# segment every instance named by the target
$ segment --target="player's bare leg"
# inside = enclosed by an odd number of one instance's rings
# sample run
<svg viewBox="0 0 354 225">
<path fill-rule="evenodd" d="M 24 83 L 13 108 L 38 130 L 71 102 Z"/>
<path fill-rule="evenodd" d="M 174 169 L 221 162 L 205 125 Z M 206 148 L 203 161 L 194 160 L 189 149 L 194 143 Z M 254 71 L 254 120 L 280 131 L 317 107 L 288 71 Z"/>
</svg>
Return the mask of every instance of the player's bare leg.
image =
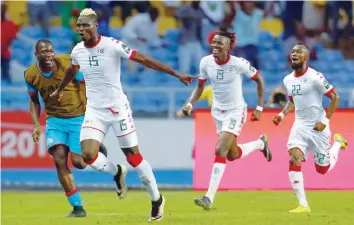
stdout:
<svg viewBox="0 0 354 225">
<path fill-rule="evenodd" d="M 125 182 L 125 177 L 127 173 L 127 168 L 123 165 L 116 165 L 109 161 L 105 155 L 99 151 L 101 143 L 99 141 L 92 139 L 88 139 L 81 141 L 82 155 L 84 162 L 90 165 L 94 169 L 101 172 L 105 172 L 111 174 L 114 178 L 115 183 L 116 181 L 117 191 L 116 189 L 118 195 L 121 199 L 125 197 L 127 189 Z"/>
<path fill-rule="evenodd" d="M 84 169 L 89 165 L 85 163 L 81 155 L 71 152 L 70 157 L 71 155 L 71 160 L 74 167 L 78 169 Z M 108 153 L 106 147 L 101 143 L 100 147 L 99 148 L 99 152 L 103 154 L 106 158 Z"/>
<path fill-rule="evenodd" d="M 68 150 L 66 146 L 61 145 L 57 145 L 52 147 L 49 151 L 53 158 L 56 168 L 59 180 L 62 186 L 65 191 L 68 201 L 73 208 L 73 211 L 67 217 L 86 217 L 86 213 L 82 205 L 81 197 L 79 192 L 76 188 L 74 184 L 74 179 L 72 174 L 68 166 Z"/>
<path fill-rule="evenodd" d="M 158 221 L 163 218 L 165 201 L 164 197 L 160 193 L 157 186 L 156 180 L 151 167 L 149 163 L 143 158 L 139 151 L 138 146 L 127 148 L 121 148 L 125 155 L 129 164 L 136 170 L 143 185 L 146 187 L 151 199 L 152 207 L 150 217 L 148 221 Z"/>
<path fill-rule="evenodd" d="M 289 164 L 289 178 L 292 186 L 295 191 L 297 198 L 299 202 L 299 206 L 295 209 L 288 212 L 301 213 L 307 213 L 311 212 L 310 208 L 306 199 L 305 191 L 304 186 L 304 180 L 303 175 L 301 171 L 301 163 L 303 158 L 303 154 L 301 150 L 298 148 L 293 148 L 289 150 L 290 159 Z"/>
<path fill-rule="evenodd" d="M 208 190 L 205 196 L 198 198 L 197 197 L 194 201 L 196 205 L 201 207 L 205 209 L 205 210 L 209 210 L 212 208 L 212 204 L 214 200 L 215 195 L 217 191 L 226 166 L 226 157 L 229 150 L 231 146 L 235 141 L 235 135 L 232 134 L 227 132 L 222 132 L 219 136 L 218 143 L 215 152 L 215 159 L 211 177 Z"/>
<path fill-rule="evenodd" d="M 227 160 L 231 161 L 245 157 L 251 153 L 257 150 L 260 150 L 263 154 L 265 158 L 268 162 L 272 160 L 272 154 L 268 146 L 268 136 L 265 135 L 261 135 L 256 141 L 250 142 L 243 144 L 237 144 L 237 140 L 233 142 L 227 155 Z"/>
</svg>

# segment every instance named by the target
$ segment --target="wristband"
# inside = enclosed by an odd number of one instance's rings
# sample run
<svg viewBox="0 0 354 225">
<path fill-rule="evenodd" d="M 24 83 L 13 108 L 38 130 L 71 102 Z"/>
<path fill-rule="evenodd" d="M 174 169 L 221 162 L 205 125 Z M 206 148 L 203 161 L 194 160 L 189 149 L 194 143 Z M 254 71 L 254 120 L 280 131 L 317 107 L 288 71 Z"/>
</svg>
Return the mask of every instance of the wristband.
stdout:
<svg viewBox="0 0 354 225">
<path fill-rule="evenodd" d="M 263 111 L 263 107 L 259 106 L 257 106 L 256 109 L 257 110 L 261 112 Z"/>
<path fill-rule="evenodd" d="M 282 112 L 277 115 L 281 117 L 282 120 L 285 116 L 286 115 Z"/>
<path fill-rule="evenodd" d="M 186 104 L 186 106 L 190 107 L 192 110 L 193 106 L 190 102 Z"/>
<path fill-rule="evenodd" d="M 321 124 L 322 123 L 327 126 L 329 125 L 329 119 L 326 117 L 325 117 L 321 120 Z"/>
</svg>

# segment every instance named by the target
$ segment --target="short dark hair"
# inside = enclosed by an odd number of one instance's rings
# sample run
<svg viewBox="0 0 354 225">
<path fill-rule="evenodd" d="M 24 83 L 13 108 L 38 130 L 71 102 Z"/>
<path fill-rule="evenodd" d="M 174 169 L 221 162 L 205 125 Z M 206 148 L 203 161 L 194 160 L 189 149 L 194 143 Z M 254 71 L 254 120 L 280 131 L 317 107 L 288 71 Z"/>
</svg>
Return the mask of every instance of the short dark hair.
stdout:
<svg viewBox="0 0 354 225">
<path fill-rule="evenodd" d="M 226 37 L 230 39 L 230 47 L 232 48 L 234 46 L 236 39 L 236 37 L 235 32 L 231 32 L 227 31 L 227 27 L 223 26 L 218 29 L 220 30 L 215 33 L 216 35 L 220 35 Z"/>
<path fill-rule="evenodd" d="M 295 45 L 301 45 L 305 47 L 306 48 L 308 49 L 306 50 L 310 50 L 308 46 L 305 44 L 301 42 L 300 42 Z"/>
<path fill-rule="evenodd" d="M 38 47 L 38 46 L 43 43 L 45 44 L 49 44 L 52 45 L 51 41 L 47 39 L 41 39 L 37 41 L 35 47 L 36 52 Z"/>
</svg>

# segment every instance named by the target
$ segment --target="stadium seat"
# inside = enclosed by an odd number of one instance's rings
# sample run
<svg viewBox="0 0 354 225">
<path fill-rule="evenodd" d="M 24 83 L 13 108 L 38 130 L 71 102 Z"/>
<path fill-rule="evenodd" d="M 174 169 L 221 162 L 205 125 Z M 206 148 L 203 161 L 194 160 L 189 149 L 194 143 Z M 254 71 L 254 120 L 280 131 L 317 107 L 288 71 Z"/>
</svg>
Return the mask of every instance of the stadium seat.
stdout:
<svg viewBox="0 0 354 225">
<path fill-rule="evenodd" d="M 70 29 L 63 27 L 53 27 L 49 30 L 49 34 L 50 38 L 63 39 L 72 39 L 72 31 Z"/>
<path fill-rule="evenodd" d="M 167 44 L 167 48 L 171 51 L 176 53 L 177 54 L 178 47 L 179 43 L 180 31 L 179 29 L 171 29 L 167 30 L 164 37 L 163 36 L 163 41 Z"/>
<path fill-rule="evenodd" d="M 114 38 L 118 40 L 121 40 L 121 28 L 112 28 L 112 26 L 109 30 L 109 35 Z"/>
<path fill-rule="evenodd" d="M 342 61 L 344 58 L 342 54 L 339 50 L 328 49 L 324 49 L 318 56 L 318 60 L 332 63 L 335 62 Z"/>
<path fill-rule="evenodd" d="M 175 101 L 175 106 L 176 110 L 177 110 L 183 107 L 183 106 L 188 98 L 190 97 L 191 93 L 192 92 L 187 93 L 189 92 L 176 92 L 175 97 L 174 95 Z"/>
<path fill-rule="evenodd" d="M 272 35 L 268 32 L 266 31 L 261 31 L 260 34 L 259 39 L 259 43 L 258 47 L 261 51 L 268 50 L 272 49 L 274 46 L 274 39 Z"/>
<path fill-rule="evenodd" d="M 159 36 L 164 36 L 166 31 L 170 29 L 175 29 L 177 27 L 177 23 L 175 18 L 171 16 L 161 16 L 163 17 L 159 17 L 158 22 L 158 28 L 157 28 Z"/>
<path fill-rule="evenodd" d="M 342 69 L 348 73 L 348 75 L 354 77 L 354 60 L 345 60 L 345 61 L 343 65 L 344 68 Z"/>
<path fill-rule="evenodd" d="M 283 24 L 281 20 L 276 18 L 271 18 L 273 19 L 262 19 L 260 23 L 260 28 L 261 30 L 269 32 L 273 37 L 279 37 L 280 33 L 283 32 L 284 29 Z"/>
<path fill-rule="evenodd" d="M 17 61 L 19 63 L 25 66 L 29 66 L 31 63 L 31 56 L 29 54 L 32 52 L 28 52 L 24 49 L 18 48 L 16 48 L 12 50 L 12 59 Z"/>
<path fill-rule="evenodd" d="M 20 31 L 20 33 L 24 35 L 32 38 L 37 39 L 45 38 L 45 34 L 41 27 L 33 26 L 25 26 L 27 27 L 23 27 Z"/>
</svg>

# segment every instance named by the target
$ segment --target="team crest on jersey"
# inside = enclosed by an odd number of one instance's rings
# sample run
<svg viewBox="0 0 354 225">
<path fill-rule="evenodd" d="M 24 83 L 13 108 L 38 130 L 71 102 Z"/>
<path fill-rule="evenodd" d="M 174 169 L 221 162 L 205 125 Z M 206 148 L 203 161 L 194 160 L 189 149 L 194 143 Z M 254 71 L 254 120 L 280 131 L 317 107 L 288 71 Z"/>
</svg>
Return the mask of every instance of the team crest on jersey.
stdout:
<svg viewBox="0 0 354 225">
<path fill-rule="evenodd" d="M 216 79 L 219 80 L 223 80 L 224 76 L 224 70 L 218 69 L 217 70 L 217 75 Z"/>
<path fill-rule="evenodd" d="M 105 48 L 100 48 L 98 49 L 97 50 L 97 54 L 104 54 L 105 53 L 107 49 Z"/>
</svg>

